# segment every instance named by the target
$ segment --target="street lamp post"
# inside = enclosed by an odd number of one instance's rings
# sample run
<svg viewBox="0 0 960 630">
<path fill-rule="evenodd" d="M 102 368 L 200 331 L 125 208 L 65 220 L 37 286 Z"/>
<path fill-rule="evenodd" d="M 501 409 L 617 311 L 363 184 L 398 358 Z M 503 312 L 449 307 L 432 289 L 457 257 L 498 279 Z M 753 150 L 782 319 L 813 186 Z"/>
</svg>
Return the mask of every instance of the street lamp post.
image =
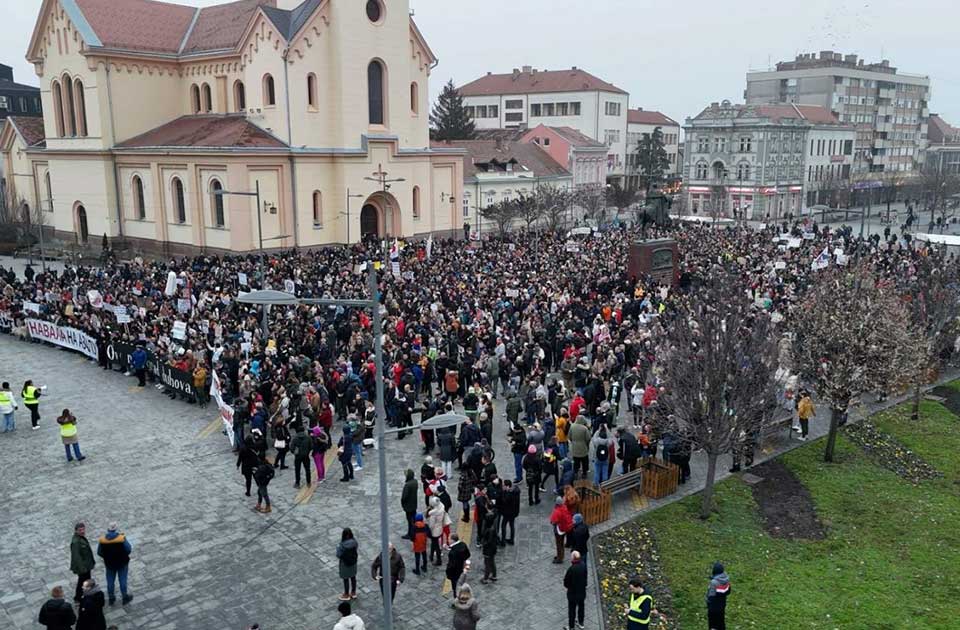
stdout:
<svg viewBox="0 0 960 630">
<path fill-rule="evenodd" d="M 373 261 L 367 260 L 369 298 L 365 300 L 341 299 L 320 299 L 298 298 L 294 295 L 278 291 L 254 291 L 238 298 L 241 303 L 267 305 L 294 305 L 303 304 L 368 308 L 371 310 L 376 364 L 375 389 L 376 432 L 378 449 L 381 544 L 381 583 L 384 614 L 383 629 L 389 630 L 393 628 L 391 588 L 391 574 L 389 546 L 388 492 L 386 470 L 386 434 L 403 431 L 430 430 L 455 426 L 467 420 L 466 416 L 454 414 L 442 414 L 412 427 L 387 430 L 385 426 L 382 337 L 382 322 L 377 277 Z"/>
</svg>

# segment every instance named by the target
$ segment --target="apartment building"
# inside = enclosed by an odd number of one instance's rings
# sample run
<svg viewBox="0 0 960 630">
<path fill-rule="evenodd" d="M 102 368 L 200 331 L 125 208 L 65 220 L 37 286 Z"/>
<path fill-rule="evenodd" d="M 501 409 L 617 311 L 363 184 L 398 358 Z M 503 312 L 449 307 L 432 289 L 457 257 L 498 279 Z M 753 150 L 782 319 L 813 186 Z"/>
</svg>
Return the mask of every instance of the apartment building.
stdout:
<svg viewBox="0 0 960 630">
<path fill-rule="evenodd" d="M 928 144 L 926 155 L 928 167 L 947 174 L 960 175 L 960 128 L 951 125 L 936 114 L 931 114 L 929 121 Z"/>
<path fill-rule="evenodd" d="M 841 123 L 854 125 L 856 129 L 853 170 L 855 179 L 869 181 L 882 179 L 878 173 L 896 172 L 908 177 L 916 174 L 925 162 L 924 154 L 927 144 L 930 91 L 930 78 L 926 76 L 900 72 L 886 60 L 875 63 L 866 63 L 855 55 L 845 55 L 827 50 L 819 53 L 799 54 L 794 60 L 777 63 L 774 70 L 747 73 L 746 104 L 762 104 L 774 102 L 816 105 L 832 111 Z"/>
<path fill-rule="evenodd" d="M 530 66 L 524 66 L 507 74 L 490 73 L 458 88 L 465 105 L 479 130 L 487 129 L 535 127 L 541 124 L 552 127 L 570 127 L 607 146 L 606 175 L 608 181 L 622 181 L 625 173 L 627 118 L 630 97 L 627 92 L 577 67 L 564 70 L 539 70 Z"/>
</svg>

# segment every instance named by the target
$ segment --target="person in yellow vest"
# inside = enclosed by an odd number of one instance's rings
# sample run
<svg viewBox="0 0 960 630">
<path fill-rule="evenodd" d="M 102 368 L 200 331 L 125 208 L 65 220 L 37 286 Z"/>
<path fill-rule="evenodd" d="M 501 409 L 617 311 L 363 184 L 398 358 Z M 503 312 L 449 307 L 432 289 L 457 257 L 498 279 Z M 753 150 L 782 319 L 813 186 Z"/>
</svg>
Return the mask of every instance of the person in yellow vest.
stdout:
<svg viewBox="0 0 960 630">
<path fill-rule="evenodd" d="M 22 388 L 21 395 L 24 405 L 31 411 L 31 417 L 32 429 L 37 431 L 40 418 L 39 409 L 39 399 L 42 393 L 42 388 L 35 387 L 32 380 L 27 380 Z"/>
<path fill-rule="evenodd" d="M 86 457 L 81 454 L 78 441 L 76 424 L 78 419 L 67 409 L 63 409 L 62 414 L 57 418 L 57 422 L 60 427 L 60 434 L 65 450 L 67 461 L 73 461 L 74 457 L 79 461 L 83 461 Z M 73 457 L 71 454 L 71 445 L 73 450 Z"/>
<path fill-rule="evenodd" d="M 8 382 L 3 382 L 0 388 L 0 414 L 3 418 L 3 433 L 15 431 L 15 413 L 17 406 L 15 399 Z"/>
<path fill-rule="evenodd" d="M 650 623 L 652 613 L 657 612 L 653 607 L 653 600 L 651 596 L 646 593 L 640 576 L 633 576 L 629 582 L 630 597 L 629 604 L 625 606 L 625 610 L 627 617 L 627 630 L 648 630 Z"/>
</svg>

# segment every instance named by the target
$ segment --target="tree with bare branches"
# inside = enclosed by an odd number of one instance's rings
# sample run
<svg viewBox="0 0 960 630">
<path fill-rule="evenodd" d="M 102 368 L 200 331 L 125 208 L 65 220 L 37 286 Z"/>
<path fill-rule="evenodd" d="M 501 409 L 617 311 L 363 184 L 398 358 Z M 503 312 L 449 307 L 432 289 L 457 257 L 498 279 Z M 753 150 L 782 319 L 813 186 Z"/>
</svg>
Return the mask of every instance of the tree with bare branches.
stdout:
<svg viewBox="0 0 960 630">
<path fill-rule="evenodd" d="M 502 200 L 480 209 L 480 214 L 482 218 L 496 223 L 498 230 L 501 235 L 505 234 L 511 226 L 513 222 L 519 216 L 519 208 L 517 204 L 514 200 Z"/>
<path fill-rule="evenodd" d="M 582 185 L 577 190 L 574 196 L 574 203 L 583 209 L 584 214 L 588 218 L 599 222 L 603 222 L 607 204 L 604 185 Z"/>
<path fill-rule="evenodd" d="M 617 183 L 613 183 L 606 190 L 606 197 L 607 205 L 616 207 L 618 216 L 636 202 L 638 197 L 638 190 L 632 187 L 624 188 Z"/>
<path fill-rule="evenodd" d="M 679 309 L 669 327 L 664 341 L 669 351 L 659 366 L 666 389 L 656 402 L 667 418 L 667 429 L 690 443 L 692 449 L 703 449 L 707 456 L 707 477 L 702 497 L 700 518 L 708 518 L 712 508 L 713 488 L 718 457 L 736 447 L 740 440 L 759 431 L 765 416 L 776 407 L 774 376 L 777 364 L 776 342 L 769 316 L 755 305 L 738 274 L 719 272 L 713 274 Z"/>
<path fill-rule="evenodd" d="M 930 213 L 930 225 L 935 224 L 938 213 L 942 225 L 946 224 L 948 220 L 954 216 L 955 212 L 950 203 L 951 198 L 960 192 L 960 176 L 949 172 L 932 164 L 928 164 L 920 173 L 920 188 L 923 202 L 926 208 Z"/>
<path fill-rule="evenodd" d="M 512 201 L 516 208 L 517 216 L 523 220 L 525 227 L 528 231 L 543 218 L 543 208 L 540 204 L 537 197 L 537 190 L 533 194 L 529 195 L 520 194 L 517 198 Z"/>
<path fill-rule="evenodd" d="M 952 346 L 958 330 L 957 314 L 960 309 L 960 264 L 954 259 L 949 260 L 938 251 L 931 251 L 928 255 L 917 258 L 914 262 L 914 271 L 905 288 L 904 295 L 919 344 L 917 371 L 914 379 L 912 419 L 918 420 L 922 385 L 927 382 L 931 371 L 938 368 L 945 350 Z"/>
<path fill-rule="evenodd" d="M 572 193 L 566 188 L 562 188 L 551 185 L 547 185 L 538 187 L 536 195 L 537 201 L 541 209 L 542 216 L 545 220 L 550 230 L 556 230 L 566 223 L 567 213 L 568 209 L 572 202 Z"/>
<path fill-rule="evenodd" d="M 823 460 L 833 462 L 837 431 L 850 403 L 864 393 L 894 388 L 913 377 L 916 370 L 917 339 L 912 329 L 908 312 L 895 287 L 889 284 L 878 284 L 866 263 L 844 267 L 834 267 L 820 272 L 814 284 L 803 300 L 789 315 L 793 334 L 793 358 L 801 379 L 812 386 L 819 398 L 829 404 L 831 411 L 830 426 Z"/>
</svg>

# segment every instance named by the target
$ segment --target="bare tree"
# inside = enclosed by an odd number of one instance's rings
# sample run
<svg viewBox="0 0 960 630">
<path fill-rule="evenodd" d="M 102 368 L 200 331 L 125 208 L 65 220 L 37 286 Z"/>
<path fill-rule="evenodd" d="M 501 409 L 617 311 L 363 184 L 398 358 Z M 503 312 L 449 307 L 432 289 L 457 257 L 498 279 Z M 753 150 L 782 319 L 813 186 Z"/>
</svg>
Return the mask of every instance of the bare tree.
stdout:
<svg viewBox="0 0 960 630">
<path fill-rule="evenodd" d="M 603 221 L 606 208 L 605 186 L 601 185 L 584 185 L 579 187 L 575 194 L 575 204 L 582 208 L 587 218 L 601 222 Z"/>
<path fill-rule="evenodd" d="M 539 187 L 536 194 L 537 202 L 541 208 L 543 218 L 546 220 L 547 225 L 550 230 L 556 230 L 560 228 L 562 223 L 566 223 L 567 212 L 573 197 L 570 191 L 565 188 L 560 188 L 556 186 L 549 185 Z"/>
<path fill-rule="evenodd" d="M 828 462 L 833 462 L 837 430 L 841 419 L 852 401 L 864 393 L 884 390 L 913 377 L 916 367 L 916 340 L 910 325 L 909 315 L 894 286 L 877 284 L 869 268 L 862 264 L 823 270 L 801 304 L 790 313 L 794 335 L 793 352 L 797 371 L 802 379 L 813 386 L 819 398 L 830 405 L 831 415 L 829 432 L 824 458 Z"/>
<path fill-rule="evenodd" d="M 917 369 L 914 382 L 912 419 L 918 420 L 922 386 L 927 380 L 931 369 L 937 368 L 945 351 L 952 346 L 957 332 L 957 316 L 960 299 L 960 267 L 955 259 L 947 260 L 940 252 L 932 251 L 928 255 L 917 257 L 914 262 L 915 273 L 908 279 L 904 293 L 910 315 L 919 343 Z"/>
<path fill-rule="evenodd" d="M 480 214 L 483 219 L 495 222 L 501 235 L 506 233 L 515 219 L 519 216 L 519 208 L 515 201 L 511 200 L 502 200 L 481 209 Z"/>
<path fill-rule="evenodd" d="M 638 197 L 638 193 L 637 189 L 632 187 L 624 188 L 615 182 L 606 189 L 606 197 L 607 205 L 617 208 L 617 213 L 618 217 L 624 210 L 628 208 L 636 202 Z"/>
<path fill-rule="evenodd" d="M 776 343 L 769 316 L 753 304 L 739 275 L 717 271 L 685 302 L 670 325 L 664 342 L 670 350 L 661 365 L 666 391 L 658 399 L 658 405 L 668 417 L 668 427 L 694 448 L 704 450 L 707 456 L 707 477 L 701 504 L 701 518 L 708 518 L 711 511 L 717 461 L 720 455 L 731 451 L 743 435 L 751 436 L 760 429 L 765 414 L 776 406 L 773 376 L 777 365 Z"/>
<path fill-rule="evenodd" d="M 533 194 L 529 195 L 520 194 L 516 199 L 512 201 L 516 208 L 516 213 L 524 222 L 525 226 L 528 231 L 543 218 L 543 207 L 538 203 L 537 194 L 537 190 Z"/>
<path fill-rule="evenodd" d="M 945 224 L 955 213 L 949 202 L 952 197 L 960 192 L 960 176 L 949 172 L 929 163 L 921 172 L 920 179 L 920 186 L 922 198 L 926 208 L 930 213 L 930 224 L 935 223 L 937 213 L 940 214 L 941 225 Z"/>
</svg>

